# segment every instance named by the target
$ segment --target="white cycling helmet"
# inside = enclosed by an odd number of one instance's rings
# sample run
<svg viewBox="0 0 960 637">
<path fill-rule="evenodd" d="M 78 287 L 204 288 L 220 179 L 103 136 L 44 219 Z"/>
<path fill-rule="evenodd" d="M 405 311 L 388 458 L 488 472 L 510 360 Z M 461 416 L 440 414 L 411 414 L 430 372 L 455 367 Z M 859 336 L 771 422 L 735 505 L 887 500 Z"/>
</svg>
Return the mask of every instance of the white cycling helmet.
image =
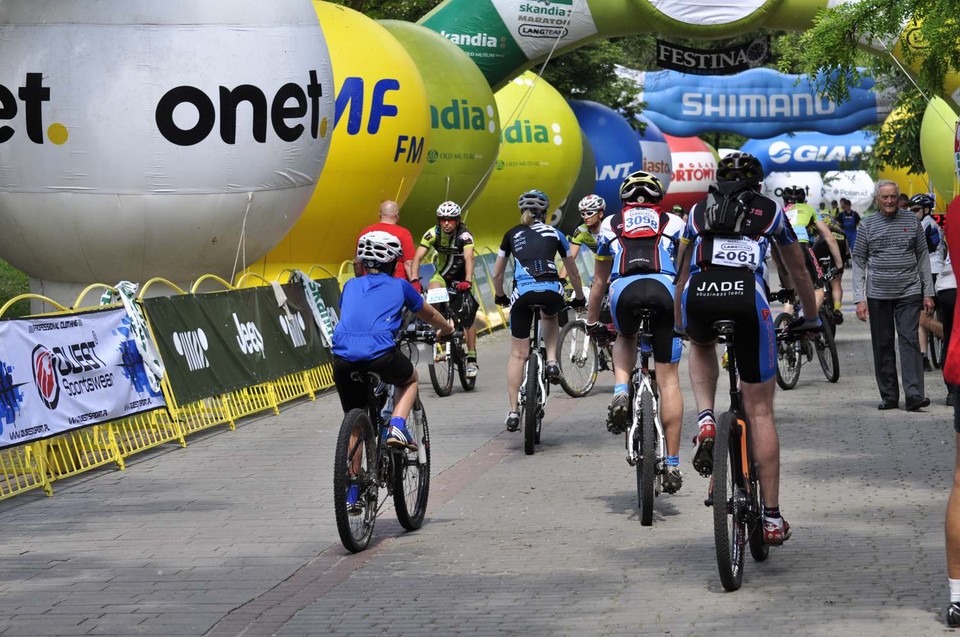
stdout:
<svg viewBox="0 0 960 637">
<path fill-rule="evenodd" d="M 589 194 L 580 200 L 578 207 L 580 213 L 583 218 L 586 218 L 592 216 L 597 213 L 603 213 L 605 209 L 605 200 L 601 197 L 595 194 Z"/>
<path fill-rule="evenodd" d="M 402 247 L 399 239 L 387 232 L 378 230 L 366 233 L 359 238 L 357 248 L 357 256 L 366 267 L 380 269 L 381 266 L 397 261 L 402 255 Z"/>
<path fill-rule="evenodd" d="M 437 208 L 436 215 L 438 219 L 459 219 L 461 216 L 461 207 L 456 203 L 452 201 L 445 201 Z"/>
</svg>

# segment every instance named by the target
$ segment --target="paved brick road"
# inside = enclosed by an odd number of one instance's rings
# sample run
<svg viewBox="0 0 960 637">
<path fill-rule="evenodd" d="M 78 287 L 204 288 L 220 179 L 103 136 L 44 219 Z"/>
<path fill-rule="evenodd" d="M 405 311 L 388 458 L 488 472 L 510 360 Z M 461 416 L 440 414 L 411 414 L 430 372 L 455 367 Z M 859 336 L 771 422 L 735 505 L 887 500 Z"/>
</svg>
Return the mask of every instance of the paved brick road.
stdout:
<svg viewBox="0 0 960 637">
<path fill-rule="evenodd" d="M 782 504 L 795 536 L 761 565 L 748 559 L 742 590 L 725 594 L 716 575 L 710 511 L 701 505 L 707 483 L 690 469 L 692 447 L 684 445 L 681 461 L 688 478 L 680 494 L 658 497 L 653 528 L 641 527 L 636 515 L 634 473 L 624 460 L 621 439 L 606 433 L 602 423 L 613 376 L 604 373 L 593 396 L 578 400 L 553 395 L 539 453 L 525 457 L 519 435 L 502 432 L 507 335 L 501 334 L 482 340 L 480 381 L 476 392 L 439 399 L 422 383 L 433 434 L 434 471 L 428 520 L 420 532 L 404 534 L 389 512 L 377 523 L 375 544 L 363 554 L 350 556 L 339 546 L 331 503 L 332 448 L 340 418 L 335 395 L 287 407 L 281 415 L 245 421 L 236 432 L 222 430 L 190 438 L 187 450 L 172 447 L 134 457 L 126 472 L 107 469 L 58 484 L 53 499 L 30 493 L 0 504 L 0 635 L 178 635 L 561 634 L 744 634 L 865 635 L 936 634 L 946 631 L 940 618 L 946 598 L 942 532 L 943 512 L 952 474 L 954 437 L 937 374 L 926 374 L 933 405 L 923 413 L 878 412 L 866 328 L 853 319 L 840 328 L 841 381 L 826 384 L 816 362 L 805 367 L 796 390 L 778 393 L 777 410 L 784 452 Z M 691 431 L 692 398 L 688 399 L 685 439 Z"/>
</svg>

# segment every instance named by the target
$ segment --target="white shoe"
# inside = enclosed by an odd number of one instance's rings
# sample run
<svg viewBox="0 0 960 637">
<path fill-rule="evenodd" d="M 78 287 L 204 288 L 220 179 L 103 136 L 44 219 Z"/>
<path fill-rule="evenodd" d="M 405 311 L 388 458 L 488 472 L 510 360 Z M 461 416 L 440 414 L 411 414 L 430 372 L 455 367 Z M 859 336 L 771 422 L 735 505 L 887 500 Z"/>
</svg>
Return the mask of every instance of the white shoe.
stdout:
<svg viewBox="0 0 960 637">
<path fill-rule="evenodd" d="M 478 365 L 474 362 L 467 362 L 465 370 L 465 374 L 467 378 L 476 378 L 479 370 Z"/>
</svg>

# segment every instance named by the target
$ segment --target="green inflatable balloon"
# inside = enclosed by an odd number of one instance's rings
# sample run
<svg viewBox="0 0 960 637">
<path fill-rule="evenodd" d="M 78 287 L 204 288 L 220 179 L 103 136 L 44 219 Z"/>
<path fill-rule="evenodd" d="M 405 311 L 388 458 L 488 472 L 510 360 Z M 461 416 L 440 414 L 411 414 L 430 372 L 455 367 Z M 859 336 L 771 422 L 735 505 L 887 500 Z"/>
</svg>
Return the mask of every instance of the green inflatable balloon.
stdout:
<svg viewBox="0 0 960 637">
<path fill-rule="evenodd" d="M 920 135 L 920 146 L 923 163 L 939 198 L 948 204 L 956 196 L 955 181 L 956 177 L 955 166 L 954 145 L 958 116 L 946 101 L 939 97 L 934 97 L 929 103 L 923 117 Z"/>
<path fill-rule="evenodd" d="M 568 196 L 580 171 L 583 154 L 582 133 L 576 118 L 563 96 L 545 81 L 528 72 L 513 80 L 495 94 L 501 120 L 501 148 L 495 169 L 483 191 L 471 207 L 466 220 L 480 249 L 489 248 L 496 251 L 505 232 L 520 221 L 517 199 L 523 192 L 533 189 L 545 191 L 555 209 Z"/>
<path fill-rule="evenodd" d="M 574 230 L 579 226 L 582 221 L 578 206 L 580 200 L 587 195 L 594 192 L 596 183 L 596 162 L 592 148 L 585 134 L 581 131 L 583 150 L 583 157 L 579 174 L 569 195 L 555 214 L 559 216 L 559 220 L 554 219 L 553 224 L 567 235 L 571 235 Z M 612 214 L 608 210 L 606 214 Z"/>
<path fill-rule="evenodd" d="M 466 210 L 482 190 L 491 173 L 500 145 L 500 122 L 494 95 L 486 79 L 468 55 L 456 45 L 430 29 L 409 22 L 382 20 L 381 24 L 401 43 L 416 64 L 425 84 L 431 119 L 431 133 L 425 149 L 426 163 L 402 209 L 403 224 L 411 230 L 417 239 L 427 228 L 436 225 L 436 206 L 447 200 L 453 200 Z"/>
</svg>

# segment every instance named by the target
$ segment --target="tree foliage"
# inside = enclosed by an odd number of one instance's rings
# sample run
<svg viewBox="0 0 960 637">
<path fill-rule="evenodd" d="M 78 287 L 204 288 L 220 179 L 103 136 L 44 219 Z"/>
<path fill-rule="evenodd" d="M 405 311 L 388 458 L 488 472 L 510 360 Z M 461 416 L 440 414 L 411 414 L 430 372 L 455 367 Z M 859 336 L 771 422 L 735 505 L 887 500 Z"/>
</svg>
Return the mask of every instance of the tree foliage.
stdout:
<svg viewBox="0 0 960 637">
<path fill-rule="evenodd" d="M 374 19 L 392 19 L 416 22 L 443 0 L 332 0 L 333 3 L 343 5 L 360 12 Z"/>
<path fill-rule="evenodd" d="M 875 78 L 878 85 L 895 96 L 894 107 L 899 109 L 898 119 L 883 129 L 878 139 L 871 162 L 873 168 L 885 165 L 908 168 L 913 172 L 924 171 L 919 151 L 919 135 L 922 116 L 930 97 L 942 94 L 945 75 L 952 69 L 960 69 L 960 23 L 956 18 L 956 0 L 863 0 L 859 2 L 842 4 L 820 13 L 811 29 L 795 37 L 795 44 L 784 49 L 780 69 L 793 68 L 817 75 L 816 88 L 835 102 L 846 98 L 851 87 L 857 86 L 866 73 Z M 910 46 L 896 47 L 897 39 L 907 42 Z"/>
</svg>

